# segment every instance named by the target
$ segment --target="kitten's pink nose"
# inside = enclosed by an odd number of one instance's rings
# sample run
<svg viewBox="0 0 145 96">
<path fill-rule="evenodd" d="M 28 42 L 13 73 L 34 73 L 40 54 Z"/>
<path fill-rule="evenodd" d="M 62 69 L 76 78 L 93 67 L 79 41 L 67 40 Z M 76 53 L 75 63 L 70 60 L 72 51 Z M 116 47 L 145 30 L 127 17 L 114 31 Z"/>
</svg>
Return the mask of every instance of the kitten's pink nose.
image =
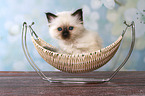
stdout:
<svg viewBox="0 0 145 96">
<path fill-rule="evenodd" d="M 67 32 L 63 32 L 63 35 L 66 36 L 70 33 Z"/>
<path fill-rule="evenodd" d="M 70 37 L 70 33 L 68 29 L 66 28 L 68 27 L 64 27 L 62 33 L 62 38 L 65 39 L 69 39 Z"/>
<path fill-rule="evenodd" d="M 64 31 L 63 30 L 62 35 L 64 38 L 68 38 L 69 36 L 69 32 L 68 31 Z"/>
</svg>

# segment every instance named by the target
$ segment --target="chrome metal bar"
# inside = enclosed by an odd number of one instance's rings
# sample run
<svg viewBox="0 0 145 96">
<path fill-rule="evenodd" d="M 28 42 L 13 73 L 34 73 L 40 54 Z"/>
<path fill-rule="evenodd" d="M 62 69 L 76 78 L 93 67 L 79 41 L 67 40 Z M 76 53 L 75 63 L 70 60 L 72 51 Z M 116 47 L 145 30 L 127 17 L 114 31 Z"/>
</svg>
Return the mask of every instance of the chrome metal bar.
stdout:
<svg viewBox="0 0 145 96">
<path fill-rule="evenodd" d="M 132 40 L 131 44 L 130 49 L 126 57 L 122 63 L 121 64 L 116 70 L 108 79 L 109 82 L 119 71 L 126 63 L 131 55 L 132 52 L 135 44 L 135 23 L 133 22 L 132 21 L 131 25 L 126 24 L 126 22 L 123 23 L 126 25 L 127 25 L 127 27 L 124 32 L 123 35 L 124 35 L 128 27 L 131 27 L 132 29 Z"/>
<path fill-rule="evenodd" d="M 31 31 L 31 35 L 32 37 L 34 33 L 35 36 L 37 40 L 38 38 L 38 36 L 32 28 L 32 25 L 34 25 L 34 23 L 33 21 L 31 25 L 29 25 L 30 33 Z"/>
<path fill-rule="evenodd" d="M 42 72 L 39 68 L 34 62 L 29 53 L 27 46 L 27 40 L 26 42 L 27 35 L 26 37 L 27 31 L 27 23 L 25 22 L 23 23 L 22 34 L 22 47 L 25 55 L 28 61 L 33 68 L 42 79 L 47 80 L 47 78 Z"/>
</svg>

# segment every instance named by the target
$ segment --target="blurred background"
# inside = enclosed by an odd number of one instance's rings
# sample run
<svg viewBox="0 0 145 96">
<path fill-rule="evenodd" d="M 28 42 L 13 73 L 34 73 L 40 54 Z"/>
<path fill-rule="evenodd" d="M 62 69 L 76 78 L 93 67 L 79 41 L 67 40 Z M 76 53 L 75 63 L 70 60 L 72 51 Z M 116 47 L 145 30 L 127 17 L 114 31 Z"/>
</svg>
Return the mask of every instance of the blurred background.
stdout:
<svg viewBox="0 0 145 96">
<path fill-rule="evenodd" d="M 30 24 L 35 21 L 33 28 L 39 36 L 49 43 L 55 46 L 58 46 L 57 41 L 51 38 L 48 32 L 48 23 L 45 14 L 46 12 L 50 12 L 54 13 L 64 11 L 74 11 L 80 8 L 83 8 L 84 16 L 84 25 L 87 29 L 96 31 L 102 37 L 103 41 L 103 47 L 107 46 L 116 40 L 125 28 L 123 21 L 126 20 L 128 24 L 132 21 L 134 21 L 136 25 L 136 42 L 135 47 L 133 53 L 130 58 L 126 64 L 121 70 L 128 71 L 145 71 L 145 0 L 0 0 L 0 71 L 31 71 L 33 70 L 26 59 L 23 52 L 21 45 L 21 31 L 22 25 L 24 21 Z M 118 65 L 122 62 L 126 55 L 130 47 L 131 39 L 131 33 L 129 29 L 122 43 L 122 45 L 114 58 L 106 65 L 99 69 L 99 71 L 115 70 Z M 29 51 L 32 56 L 34 60 L 42 70 L 47 71 L 58 71 L 58 70 L 46 63 L 39 55 L 35 49 L 30 38 L 30 34 L 28 34 L 28 39 L 27 37 Z"/>
</svg>

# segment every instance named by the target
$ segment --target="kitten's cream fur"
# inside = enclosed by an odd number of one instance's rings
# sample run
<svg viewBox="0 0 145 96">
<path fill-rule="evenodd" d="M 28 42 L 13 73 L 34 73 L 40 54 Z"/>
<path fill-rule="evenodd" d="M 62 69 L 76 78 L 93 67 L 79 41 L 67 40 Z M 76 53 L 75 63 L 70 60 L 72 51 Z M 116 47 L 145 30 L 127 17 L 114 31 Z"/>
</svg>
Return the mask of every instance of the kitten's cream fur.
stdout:
<svg viewBox="0 0 145 96">
<path fill-rule="evenodd" d="M 74 16 L 71 15 L 74 13 L 66 11 L 64 12 L 60 12 L 55 15 L 54 14 L 51 16 L 47 17 L 49 22 L 49 32 L 52 37 L 59 40 L 59 44 L 61 51 L 58 52 L 61 52 L 69 54 L 76 54 L 92 52 L 96 51 L 102 47 L 102 40 L 96 32 L 88 31 L 90 30 L 85 29 L 82 23 L 83 23 L 83 20 L 80 19 L 83 17 L 79 15 L 83 15 L 78 12 L 83 10 L 79 9 L 79 11 L 77 10 Z M 69 34 L 69 37 L 67 38 L 63 38 L 62 33 L 63 32 L 58 31 L 58 27 L 64 28 L 65 25 L 65 28 L 69 28 L 69 26 L 73 26 L 73 30 L 68 30 Z M 45 14 L 48 15 L 50 14 Z"/>
</svg>

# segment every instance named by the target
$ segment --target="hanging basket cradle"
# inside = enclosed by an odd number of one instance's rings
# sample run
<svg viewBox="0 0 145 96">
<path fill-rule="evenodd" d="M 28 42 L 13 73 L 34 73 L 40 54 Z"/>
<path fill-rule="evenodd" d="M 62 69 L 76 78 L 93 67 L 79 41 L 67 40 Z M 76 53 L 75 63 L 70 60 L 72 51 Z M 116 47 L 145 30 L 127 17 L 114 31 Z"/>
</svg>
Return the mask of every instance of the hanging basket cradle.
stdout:
<svg viewBox="0 0 145 96">
<path fill-rule="evenodd" d="M 25 55 L 27 59 L 36 72 L 45 80 L 47 80 L 50 82 L 77 82 L 90 83 L 103 82 L 110 81 L 118 72 L 125 64 L 129 58 L 133 50 L 135 42 L 135 25 L 133 21 L 129 26 L 124 20 L 124 24 L 126 25 L 125 31 L 124 29 L 122 33 L 115 42 L 106 47 L 99 50 L 97 50 L 94 52 L 82 54 L 78 54 L 74 55 L 58 53 L 51 50 L 51 49 L 55 49 L 55 47 L 46 42 L 40 38 L 38 36 L 34 31 L 31 26 L 35 23 L 34 22 L 30 25 L 28 26 L 26 22 L 23 23 L 22 34 L 22 47 Z M 35 63 L 31 57 L 29 51 L 27 47 L 27 27 L 29 27 L 32 41 L 36 49 L 42 58 L 48 63 L 54 67 L 64 72 L 75 73 L 80 73 L 89 72 L 97 69 L 101 67 L 107 63 L 109 61 L 110 61 L 117 51 L 120 45 L 125 33 L 129 27 L 131 27 L 132 35 L 132 40 L 129 52 L 124 60 L 116 70 L 109 78 L 105 79 L 97 79 L 77 78 L 56 78 L 47 77 L 40 69 Z M 46 47 L 47 45 L 47 49 Z"/>
</svg>

